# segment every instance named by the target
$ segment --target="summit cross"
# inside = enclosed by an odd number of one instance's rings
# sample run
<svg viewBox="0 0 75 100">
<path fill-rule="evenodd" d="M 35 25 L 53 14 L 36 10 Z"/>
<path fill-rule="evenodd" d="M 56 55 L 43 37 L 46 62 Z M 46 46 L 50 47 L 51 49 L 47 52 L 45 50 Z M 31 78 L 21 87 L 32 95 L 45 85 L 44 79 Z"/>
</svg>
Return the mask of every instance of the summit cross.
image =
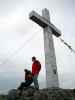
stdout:
<svg viewBox="0 0 75 100">
<path fill-rule="evenodd" d="M 61 36 L 61 31 L 55 27 L 56 26 L 52 24 L 50 20 L 50 17 L 48 9 L 47 10 L 46 8 L 42 10 L 42 16 L 41 16 L 37 13 L 34 11 L 33 11 L 29 14 L 29 18 L 33 21 L 39 25 L 43 28 L 44 42 L 44 47 L 45 57 L 45 61 L 46 75 L 46 87 L 48 88 L 55 87 L 59 87 L 58 72 L 57 70 L 56 59 L 54 46 L 53 39 L 52 35 L 55 35 L 57 37 Z"/>
</svg>

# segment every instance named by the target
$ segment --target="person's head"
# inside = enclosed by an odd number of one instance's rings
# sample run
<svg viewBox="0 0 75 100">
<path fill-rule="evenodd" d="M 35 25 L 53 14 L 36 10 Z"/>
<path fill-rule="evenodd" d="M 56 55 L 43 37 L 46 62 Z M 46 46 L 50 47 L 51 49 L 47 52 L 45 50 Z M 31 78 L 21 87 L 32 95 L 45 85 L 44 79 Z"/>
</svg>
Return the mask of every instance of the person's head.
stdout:
<svg viewBox="0 0 75 100">
<path fill-rule="evenodd" d="M 29 70 L 25 69 L 23 70 L 26 72 Z"/>
<path fill-rule="evenodd" d="M 32 58 L 32 62 L 36 61 L 36 57 L 34 55 Z"/>
</svg>

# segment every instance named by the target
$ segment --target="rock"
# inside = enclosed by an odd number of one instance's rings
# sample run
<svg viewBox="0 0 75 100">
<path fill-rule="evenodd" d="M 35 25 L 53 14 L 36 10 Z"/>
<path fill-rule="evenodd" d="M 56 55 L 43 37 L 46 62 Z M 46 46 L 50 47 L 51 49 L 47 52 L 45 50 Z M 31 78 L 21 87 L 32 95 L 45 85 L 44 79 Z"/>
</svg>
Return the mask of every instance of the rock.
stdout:
<svg viewBox="0 0 75 100">
<path fill-rule="evenodd" d="M 25 88 L 22 92 L 22 95 L 29 96 L 33 96 L 35 91 L 34 87 L 30 87 L 26 89 Z"/>
<path fill-rule="evenodd" d="M 17 90 L 15 89 L 13 89 L 9 91 L 7 100 L 16 100 L 16 94 Z"/>
<path fill-rule="evenodd" d="M 35 90 L 34 87 L 27 87 L 29 88 L 24 88 L 22 92 L 21 91 L 21 95 L 17 96 L 17 90 L 13 89 L 14 90 L 9 91 L 8 96 L 8 100 L 75 100 L 75 93 L 73 89 L 65 89 L 55 88 L 45 89 Z"/>
<path fill-rule="evenodd" d="M 48 92 L 41 91 L 39 92 L 35 92 L 34 95 L 34 100 L 48 100 L 48 94 L 49 96 Z"/>
</svg>

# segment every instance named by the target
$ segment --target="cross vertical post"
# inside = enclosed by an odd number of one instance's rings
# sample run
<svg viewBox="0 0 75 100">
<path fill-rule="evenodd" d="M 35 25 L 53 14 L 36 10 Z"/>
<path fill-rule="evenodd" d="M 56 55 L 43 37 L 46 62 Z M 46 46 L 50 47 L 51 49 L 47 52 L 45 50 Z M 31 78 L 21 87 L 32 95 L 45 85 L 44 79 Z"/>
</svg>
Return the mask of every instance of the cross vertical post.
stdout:
<svg viewBox="0 0 75 100">
<path fill-rule="evenodd" d="M 54 87 L 59 87 L 58 75 L 57 70 L 56 60 L 54 46 L 52 34 L 52 29 L 49 29 L 49 33 L 48 31 L 48 27 L 44 28 L 43 27 L 44 41 L 44 47 L 45 57 L 45 61 L 46 75 L 46 82 L 47 88 Z M 50 20 L 49 11 L 47 9 L 43 9 L 45 10 L 42 10 L 42 15 L 46 20 L 50 22 Z"/>
</svg>

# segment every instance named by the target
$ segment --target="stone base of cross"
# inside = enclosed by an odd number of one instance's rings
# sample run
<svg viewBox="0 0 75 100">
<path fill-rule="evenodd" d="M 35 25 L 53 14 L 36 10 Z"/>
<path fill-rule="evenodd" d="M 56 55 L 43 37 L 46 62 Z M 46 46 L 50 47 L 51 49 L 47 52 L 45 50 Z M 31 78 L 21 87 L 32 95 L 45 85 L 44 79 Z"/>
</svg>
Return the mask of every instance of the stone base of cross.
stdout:
<svg viewBox="0 0 75 100">
<path fill-rule="evenodd" d="M 34 11 L 31 12 L 29 16 L 31 20 L 32 20 L 38 24 L 43 28 L 44 40 L 44 47 L 45 57 L 45 61 L 46 75 L 46 82 L 47 88 L 54 87 L 59 87 L 58 75 L 56 62 L 55 51 L 54 47 L 52 34 L 53 34 L 57 37 L 59 37 L 61 35 L 60 32 L 61 34 L 60 30 L 57 29 L 50 21 L 50 19 L 49 12 L 46 8 L 42 10 L 42 16 L 41 16 Z"/>
</svg>

